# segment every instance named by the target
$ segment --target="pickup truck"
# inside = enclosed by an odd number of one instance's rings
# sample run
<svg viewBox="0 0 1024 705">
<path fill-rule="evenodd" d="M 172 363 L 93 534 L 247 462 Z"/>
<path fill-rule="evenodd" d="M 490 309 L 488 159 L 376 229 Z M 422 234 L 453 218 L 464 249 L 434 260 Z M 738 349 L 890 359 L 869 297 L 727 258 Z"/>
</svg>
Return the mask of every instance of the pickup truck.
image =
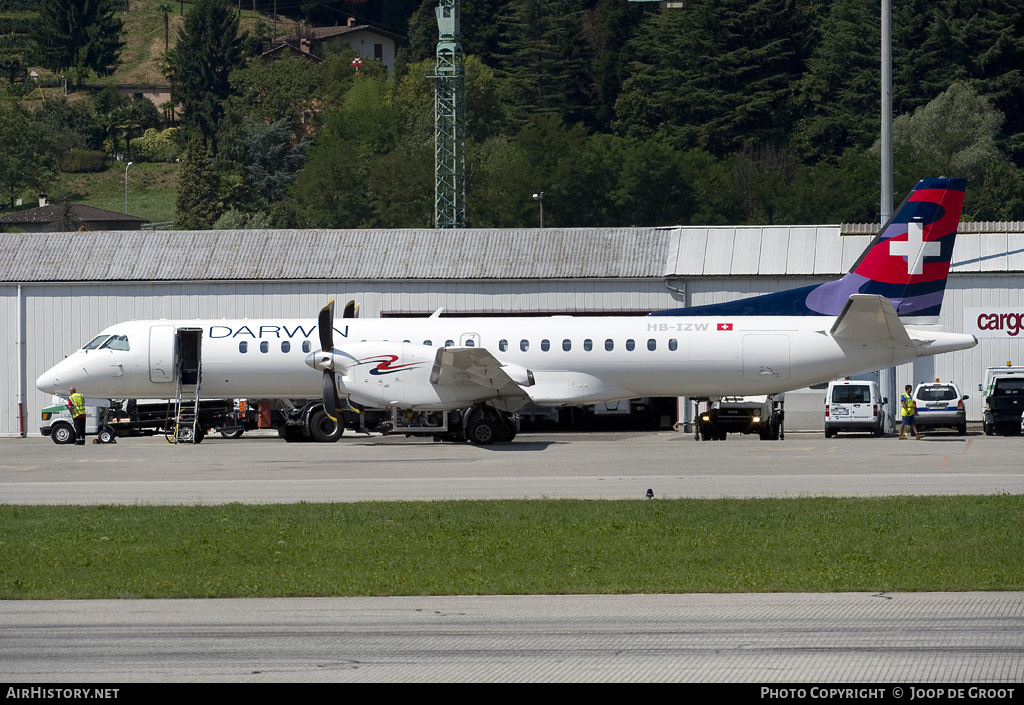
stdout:
<svg viewBox="0 0 1024 705">
<path fill-rule="evenodd" d="M 1001 435 L 1019 435 L 1021 431 L 1021 418 L 1024 411 L 1024 377 L 996 377 L 993 382 L 991 394 L 986 398 L 986 407 L 984 429 L 986 435 L 997 433 Z"/>
<path fill-rule="evenodd" d="M 784 394 L 776 395 L 744 396 L 728 396 L 708 404 L 708 408 L 698 416 L 695 437 L 699 440 L 725 440 L 727 433 L 758 434 L 761 440 L 780 440 L 784 438 L 783 422 L 784 416 Z"/>
</svg>

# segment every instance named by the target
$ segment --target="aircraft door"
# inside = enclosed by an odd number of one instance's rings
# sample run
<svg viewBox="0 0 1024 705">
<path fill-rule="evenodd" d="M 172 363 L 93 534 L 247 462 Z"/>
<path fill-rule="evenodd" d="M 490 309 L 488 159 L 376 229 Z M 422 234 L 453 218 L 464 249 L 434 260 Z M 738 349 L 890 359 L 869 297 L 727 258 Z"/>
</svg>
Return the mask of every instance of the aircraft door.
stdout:
<svg viewBox="0 0 1024 705">
<path fill-rule="evenodd" d="M 742 343 L 742 376 L 745 381 L 785 381 L 790 379 L 790 342 L 787 334 L 745 334 Z"/>
<path fill-rule="evenodd" d="M 175 383 L 177 367 L 175 363 L 176 328 L 172 325 L 155 325 L 150 327 L 149 346 L 149 371 L 150 381 L 156 383 Z"/>
<path fill-rule="evenodd" d="M 196 385 L 200 382 L 201 366 L 201 352 L 202 330 L 181 328 L 176 331 L 179 370 L 182 385 Z"/>
</svg>

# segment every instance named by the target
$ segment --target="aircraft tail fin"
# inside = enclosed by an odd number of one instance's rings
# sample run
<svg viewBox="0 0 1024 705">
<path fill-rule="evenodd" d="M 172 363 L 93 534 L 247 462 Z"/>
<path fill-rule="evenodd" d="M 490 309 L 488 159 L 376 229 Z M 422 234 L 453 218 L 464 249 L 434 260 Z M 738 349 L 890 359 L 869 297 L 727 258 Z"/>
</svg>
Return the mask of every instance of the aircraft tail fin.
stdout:
<svg viewBox="0 0 1024 705">
<path fill-rule="evenodd" d="M 899 318 L 912 318 L 919 323 L 937 322 L 939 316 L 966 188 L 966 180 L 957 178 L 936 178 L 920 180 L 889 221 L 885 224 L 848 273 L 841 279 L 823 284 L 727 303 L 654 312 L 650 315 L 700 316 L 713 315 L 840 315 L 853 294 L 873 294 L 888 298 Z"/>
</svg>

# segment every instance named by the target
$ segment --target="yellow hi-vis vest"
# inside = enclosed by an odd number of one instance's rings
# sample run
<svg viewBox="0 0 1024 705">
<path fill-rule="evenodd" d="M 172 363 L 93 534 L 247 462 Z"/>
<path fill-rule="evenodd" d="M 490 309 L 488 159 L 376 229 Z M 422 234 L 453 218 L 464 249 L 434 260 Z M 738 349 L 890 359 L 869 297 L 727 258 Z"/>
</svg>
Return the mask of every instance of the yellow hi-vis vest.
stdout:
<svg viewBox="0 0 1024 705">
<path fill-rule="evenodd" d="M 86 415 L 85 402 L 84 396 L 77 392 L 68 397 L 71 405 L 71 413 L 74 418 Z"/>
<path fill-rule="evenodd" d="M 916 414 L 916 402 L 911 395 L 903 394 L 905 395 L 901 395 L 901 416 L 912 416 Z"/>
</svg>

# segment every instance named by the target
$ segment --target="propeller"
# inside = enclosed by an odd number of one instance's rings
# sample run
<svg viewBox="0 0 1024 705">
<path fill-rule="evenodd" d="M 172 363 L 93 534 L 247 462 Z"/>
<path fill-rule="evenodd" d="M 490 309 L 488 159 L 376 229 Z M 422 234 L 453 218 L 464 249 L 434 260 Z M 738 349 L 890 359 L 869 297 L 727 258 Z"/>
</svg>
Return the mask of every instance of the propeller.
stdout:
<svg viewBox="0 0 1024 705">
<path fill-rule="evenodd" d="M 325 358 L 332 356 L 333 346 L 333 323 L 335 302 L 333 298 L 320 312 L 318 318 L 318 330 L 321 343 L 321 348 Z M 335 376 L 333 365 L 324 366 L 323 373 L 322 386 L 325 411 L 333 419 L 337 420 L 337 413 L 339 406 Z"/>
</svg>

